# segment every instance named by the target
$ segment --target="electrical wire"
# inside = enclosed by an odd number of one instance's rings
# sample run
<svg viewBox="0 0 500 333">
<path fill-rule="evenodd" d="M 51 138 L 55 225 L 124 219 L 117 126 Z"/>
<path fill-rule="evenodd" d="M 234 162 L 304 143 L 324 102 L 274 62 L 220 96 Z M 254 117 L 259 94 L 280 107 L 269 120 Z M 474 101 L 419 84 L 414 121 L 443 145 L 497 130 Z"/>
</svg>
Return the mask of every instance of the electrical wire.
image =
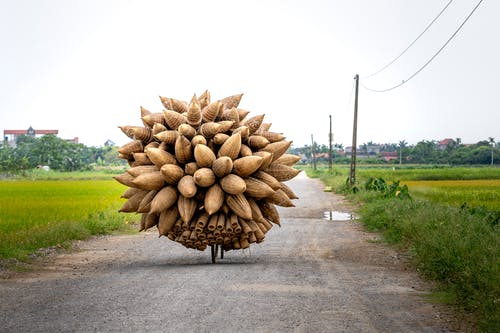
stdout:
<svg viewBox="0 0 500 333">
<path fill-rule="evenodd" d="M 355 89 L 355 79 L 353 79 L 353 81 L 350 94 L 347 105 L 348 105 L 349 109 L 351 106 L 351 102 L 353 99 L 353 93 Z"/>
<path fill-rule="evenodd" d="M 431 63 L 458 33 L 472 15 L 483 1 L 484 0 L 480 0 L 469 14 L 458 28 L 436 53 L 422 66 L 418 70 L 405 80 L 398 84 L 389 88 L 383 89 L 373 89 L 366 86 L 361 83 L 359 84 L 367 90 L 374 92 L 386 92 L 397 88 L 403 85 L 412 79 Z"/>
<path fill-rule="evenodd" d="M 403 50 L 400 54 L 387 64 L 377 71 L 369 75 L 362 77 L 362 79 L 364 79 L 372 77 L 378 74 L 394 63 L 396 61 L 410 49 L 420 38 L 435 22 L 443 13 L 454 0 L 450 0 L 434 19 L 430 22 L 427 26 L 408 46 L 408 47 Z"/>
</svg>

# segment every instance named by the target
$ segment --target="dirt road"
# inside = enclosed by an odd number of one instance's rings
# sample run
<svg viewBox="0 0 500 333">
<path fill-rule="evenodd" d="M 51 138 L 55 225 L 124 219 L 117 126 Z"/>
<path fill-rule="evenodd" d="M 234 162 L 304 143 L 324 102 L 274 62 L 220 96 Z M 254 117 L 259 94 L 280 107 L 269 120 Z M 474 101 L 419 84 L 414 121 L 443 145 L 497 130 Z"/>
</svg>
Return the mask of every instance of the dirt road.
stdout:
<svg viewBox="0 0 500 333">
<path fill-rule="evenodd" d="M 376 235 L 363 232 L 356 221 L 332 221 L 322 218 L 325 211 L 346 209 L 341 197 L 323 192 L 321 183 L 301 175 L 289 183 L 301 199 L 296 202 L 297 208 L 282 209 L 282 228 L 273 228 L 266 236 L 266 240 L 246 251 L 230 252 L 216 264 L 211 264 L 209 251 L 201 252 L 189 250 L 164 238 L 158 239 L 155 231 L 128 236 L 106 236 L 77 244 L 78 251 L 49 257 L 42 261 L 37 270 L 0 280 L 0 332 L 451 332 L 446 319 L 437 307 L 424 301 L 429 289 L 407 266 L 403 258 L 382 244 L 374 242 Z"/>
</svg>

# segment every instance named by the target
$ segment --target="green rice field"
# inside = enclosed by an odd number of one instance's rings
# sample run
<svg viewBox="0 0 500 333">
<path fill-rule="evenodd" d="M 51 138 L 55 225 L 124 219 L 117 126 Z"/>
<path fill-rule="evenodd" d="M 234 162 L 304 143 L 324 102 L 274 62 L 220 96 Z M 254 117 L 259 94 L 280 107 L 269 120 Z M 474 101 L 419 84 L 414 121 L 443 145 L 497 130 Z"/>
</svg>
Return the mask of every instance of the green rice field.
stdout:
<svg viewBox="0 0 500 333">
<path fill-rule="evenodd" d="M 74 239 L 82 239 L 92 235 L 110 232 L 124 227 L 126 219 L 134 216 L 121 214 L 117 212 L 123 202 L 120 195 L 126 188 L 115 181 L 108 175 L 106 180 L 99 179 L 87 180 L 83 179 L 75 180 L 6 180 L 0 181 L 0 258 L 12 258 L 23 259 L 40 248 L 48 247 L 64 243 Z"/>
<path fill-rule="evenodd" d="M 494 167 L 434 167 L 430 166 L 426 167 L 418 166 L 369 167 L 364 166 L 360 166 L 357 171 L 358 176 L 362 179 L 368 177 L 381 177 L 388 180 L 478 180 L 482 179 L 486 180 L 495 179 L 500 179 L 500 168 Z M 348 168 L 345 168 L 346 174 L 348 174 Z"/>
<path fill-rule="evenodd" d="M 393 181 L 400 181 L 408 186 L 411 195 L 419 198 L 426 199 L 436 203 L 448 204 L 455 207 L 460 207 L 464 205 L 468 207 L 483 207 L 490 210 L 500 211 L 500 168 L 490 167 L 447 167 L 397 166 L 358 166 L 356 174 L 357 186 L 361 189 L 369 178 L 381 178 L 389 183 Z M 324 166 L 315 170 L 307 169 L 307 173 L 311 176 L 320 178 L 326 185 L 337 189 L 343 186 L 349 174 L 349 168 L 345 166 L 335 166 L 331 172 Z"/>
<path fill-rule="evenodd" d="M 472 207 L 484 207 L 490 210 L 500 210 L 500 179 L 495 179 L 487 180 L 481 179 L 479 180 L 449 180 L 427 181 L 404 181 L 403 184 L 406 184 L 413 195 L 430 200 L 434 202 L 443 202 L 458 207 L 465 205 Z"/>
</svg>

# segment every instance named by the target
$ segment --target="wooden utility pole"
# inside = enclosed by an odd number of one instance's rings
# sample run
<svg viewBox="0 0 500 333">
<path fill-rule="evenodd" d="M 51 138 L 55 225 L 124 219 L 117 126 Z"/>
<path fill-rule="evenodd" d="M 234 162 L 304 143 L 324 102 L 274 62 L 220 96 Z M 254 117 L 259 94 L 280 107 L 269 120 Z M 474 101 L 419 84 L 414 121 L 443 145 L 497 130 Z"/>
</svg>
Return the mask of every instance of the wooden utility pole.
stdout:
<svg viewBox="0 0 500 333">
<path fill-rule="evenodd" d="M 359 80 L 359 76 L 357 73 L 354 78 L 355 80 L 355 91 L 354 112 L 353 133 L 351 158 L 349 182 L 352 187 L 355 183 L 356 179 L 355 171 L 356 173 L 356 167 L 357 133 L 357 126 L 358 106 L 358 102 Z"/>
<path fill-rule="evenodd" d="M 314 143 L 313 134 L 311 134 L 311 155 L 313 167 L 314 170 L 316 170 L 316 160 L 315 156 Z"/>
<path fill-rule="evenodd" d="M 329 170 L 331 173 L 332 169 L 332 142 L 333 138 L 332 129 L 332 117 L 333 116 L 329 115 L 330 124 L 329 133 Z"/>
</svg>

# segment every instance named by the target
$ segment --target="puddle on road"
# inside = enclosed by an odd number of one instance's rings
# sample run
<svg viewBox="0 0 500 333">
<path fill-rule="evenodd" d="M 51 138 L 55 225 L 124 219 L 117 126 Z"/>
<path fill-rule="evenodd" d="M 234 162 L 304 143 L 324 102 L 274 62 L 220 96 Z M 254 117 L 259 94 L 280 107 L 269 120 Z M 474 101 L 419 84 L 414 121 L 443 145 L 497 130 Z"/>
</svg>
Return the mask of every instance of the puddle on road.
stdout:
<svg viewBox="0 0 500 333">
<path fill-rule="evenodd" d="M 354 220 L 358 218 L 357 217 L 351 213 L 347 212 L 337 211 L 325 211 L 323 214 L 323 220 L 340 221 Z"/>
</svg>

